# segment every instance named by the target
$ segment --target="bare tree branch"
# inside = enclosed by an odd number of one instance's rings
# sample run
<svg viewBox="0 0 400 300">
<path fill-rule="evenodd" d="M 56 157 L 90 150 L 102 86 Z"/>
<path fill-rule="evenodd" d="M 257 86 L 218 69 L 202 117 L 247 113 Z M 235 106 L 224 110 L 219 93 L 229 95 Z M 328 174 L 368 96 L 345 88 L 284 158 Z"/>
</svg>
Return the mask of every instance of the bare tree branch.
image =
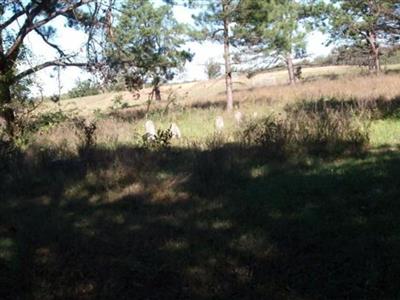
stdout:
<svg viewBox="0 0 400 300">
<path fill-rule="evenodd" d="M 63 57 L 67 56 L 63 50 L 58 46 L 55 44 L 51 43 L 48 39 L 39 29 L 35 29 L 35 31 L 42 39 L 46 44 L 53 48 L 58 52 L 61 57 Z"/>
<path fill-rule="evenodd" d="M 21 72 L 14 77 L 14 81 L 16 82 L 20 80 L 25 77 L 37 72 L 48 67 L 55 66 L 67 67 L 71 66 L 78 67 L 89 67 L 90 65 L 89 63 L 77 62 L 66 62 L 62 60 L 58 59 L 60 60 L 49 61 L 38 65 Z"/>
<path fill-rule="evenodd" d="M 21 11 L 17 12 L 11 16 L 8 20 L 1 24 L 0 25 L 0 31 L 11 25 L 14 22 L 25 13 L 24 7 Z"/>
<path fill-rule="evenodd" d="M 15 60 L 16 56 L 18 55 L 18 51 L 23 42 L 24 38 L 31 32 L 44 25 L 60 15 L 64 15 L 69 12 L 70 12 L 83 5 L 95 1 L 93 0 L 82 0 L 74 4 L 68 6 L 63 9 L 57 10 L 53 12 L 47 17 L 35 23 L 33 23 L 34 18 L 41 12 L 41 8 L 39 7 L 34 8 L 31 13 L 27 14 L 27 19 L 24 24 L 21 28 L 13 44 L 8 51 L 6 55 L 7 59 Z"/>
<path fill-rule="evenodd" d="M 225 29 L 221 28 L 216 30 L 211 34 L 212 39 L 214 39 L 218 33 L 223 31 Z"/>
<path fill-rule="evenodd" d="M 4 29 L 10 25 L 25 13 L 22 9 L 20 12 L 14 14 L 11 18 L 4 22 L 5 23 L 0 24 L 0 31 Z"/>
</svg>

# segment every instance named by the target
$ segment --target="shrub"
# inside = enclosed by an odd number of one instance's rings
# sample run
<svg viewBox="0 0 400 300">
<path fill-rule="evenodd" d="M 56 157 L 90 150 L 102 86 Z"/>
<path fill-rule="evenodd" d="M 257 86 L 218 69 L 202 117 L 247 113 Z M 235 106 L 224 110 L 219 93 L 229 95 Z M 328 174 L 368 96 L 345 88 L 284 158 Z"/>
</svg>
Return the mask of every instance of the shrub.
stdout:
<svg viewBox="0 0 400 300">
<path fill-rule="evenodd" d="M 38 107 L 31 103 L 27 102 L 27 103 L 20 104 L 18 111 L 15 117 L 15 122 L 13 142 L 16 146 L 24 148 L 26 146 L 27 146 L 37 132 L 44 132 L 57 125 L 65 121 L 69 118 L 67 114 L 60 110 L 55 112 L 51 112 L 39 113 L 33 114 L 34 110 Z M 2 134 L 0 131 L 0 139 L 3 139 Z"/>
<path fill-rule="evenodd" d="M 76 98 L 100 94 L 100 86 L 96 83 L 90 80 L 87 80 L 83 81 L 78 81 L 76 87 L 72 88 L 68 93 L 69 98 Z"/>
<path fill-rule="evenodd" d="M 205 64 L 205 71 L 208 77 L 208 79 L 214 79 L 218 78 L 221 74 L 221 64 L 216 61 L 212 59 L 209 59 Z"/>
<path fill-rule="evenodd" d="M 314 103 L 304 103 L 286 109 L 286 116 L 280 117 L 272 115 L 261 121 L 249 123 L 242 132 L 242 139 L 245 143 L 258 145 L 264 148 L 271 157 L 280 158 L 295 154 L 308 154 L 320 156 L 345 153 L 358 153 L 362 151 L 369 142 L 369 120 L 368 115 L 363 109 L 354 107 L 352 108 L 343 106 L 335 107 L 328 106 L 321 102 Z"/>
<path fill-rule="evenodd" d="M 170 147 L 173 136 L 172 132 L 169 128 L 165 130 L 159 129 L 158 129 L 156 135 L 152 137 L 146 134 L 144 135 L 142 139 L 143 147 L 149 149 L 155 150 L 166 149 Z"/>
<path fill-rule="evenodd" d="M 83 156 L 86 158 L 91 149 L 95 146 L 96 140 L 96 132 L 97 126 L 95 121 L 90 121 L 83 118 L 75 118 L 73 121 L 76 129 L 76 133 L 81 142 L 79 146 L 78 145 L 78 150 L 81 156 Z"/>
<path fill-rule="evenodd" d="M 65 121 L 69 118 L 67 114 L 60 110 L 59 110 L 55 112 L 48 112 L 40 114 L 39 114 L 34 122 L 34 125 L 37 130 L 42 129 L 46 130 L 60 124 Z"/>
<path fill-rule="evenodd" d="M 287 119 L 283 119 L 273 115 L 271 115 L 266 118 L 261 120 L 249 122 L 241 134 L 241 138 L 246 144 L 250 144 L 260 146 L 267 151 L 269 157 L 280 159 L 285 157 L 288 153 L 290 149 L 289 148 L 294 146 L 293 140 L 295 136 L 291 122 Z"/>
<path fill-rule="evenodd" d="M 117 76 L 116 76 L 109 82 L 108 82 L 106 87 L 109 92 L 119 92 L 127 90 L 126 85 L 126 79 L 124 76 L 120 75 Z"/>
<path fill-rule="evenodd" d="M 383 63 L 388 65 L 393 64 L 399 64 L 400 62 L 400 46 L 396 46 L 392 47 L 384 48 L 382 51 L 382 61 Z"/>
<path fill-rule="evenodd" d="M 117 95 L 113 97 L 112 101 L 113 105 L 109 108 L 113 111 L 121 109 L 124 109 L 129 107 L 129 104 L 127 102 L 123 102 L 123 96 L 121 95 Z"/>
</svg>

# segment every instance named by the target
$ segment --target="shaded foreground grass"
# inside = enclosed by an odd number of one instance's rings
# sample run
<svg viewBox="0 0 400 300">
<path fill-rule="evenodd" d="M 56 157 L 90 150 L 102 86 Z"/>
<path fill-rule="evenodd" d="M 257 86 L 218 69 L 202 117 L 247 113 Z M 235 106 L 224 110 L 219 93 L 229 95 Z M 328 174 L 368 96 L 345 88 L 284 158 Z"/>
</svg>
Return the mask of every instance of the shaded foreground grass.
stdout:
<svg viewBox="0 0 400 300">
<path fill-rule="evenodd" d="M 329 161 L 310 160 L 286 163 L 270 161 L 261 149 L 227 145 L 204 151 L 183 149 L 155 152 L 122 146 L 115 150 L 93 149 L 87 162 L 78 157 L 54 163 L 21 162 L 17 174 L 12 177 L 2 174 L 0 218 L 2 224 L 0 244 L 0 298 L 6 299 L 399 299 L 400 247 L 399 152 L 373 151 L 363 157 L 344 157 Z"/>
</svg>

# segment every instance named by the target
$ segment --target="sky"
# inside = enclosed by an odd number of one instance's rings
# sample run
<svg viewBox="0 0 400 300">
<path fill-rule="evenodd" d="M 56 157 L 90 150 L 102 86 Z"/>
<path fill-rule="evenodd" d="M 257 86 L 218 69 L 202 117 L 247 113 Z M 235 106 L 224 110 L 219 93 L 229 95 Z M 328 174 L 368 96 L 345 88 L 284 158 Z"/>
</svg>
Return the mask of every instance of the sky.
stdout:
<svg viewBox="0 0 400 300">
<path fill-rule="evenodd" d="M 60 71 L 60 86 L 58 79 L 58 72 L 50 68 L 41 71 L 37 73 L 37 82 L 35 86 L 31 91 L 38 96 L 40 89 L 44 95 L 48 96 L 67 92 L 76 85 L 77 80 L 85 80 L 91 76 L 78 68 L 70 67 Z M 176 77 L 175 81 L 183 81 L 206 80 L 206 75 L 204 68 L 205 62 L 211 58 L 222 61 L 223 57 L 223 46 L 217 43 L 205 42 L 201 44 L 196 42 L 191 42 L 184 46 L 192 51 L 195 55 L 192 61 L 186 65 L 184 72 Z M 63 21 L 61 17 L 53 21 L 52 25 L 57 28 L 57 32 L 56 41 L 60 44 L 62 49 L 75 52 L 81 48 L 85 40 L 85 33 L 63 26 Z M 33 33 L 28 36 L 26 41 L 33 51 L 33 61 L 38 62 L 42 62 L 54 58 L 56 53 L 44 43 L 38 35 Z M 329 54 L 331 48 L 324 45 L 326 41 L 326 36 L 319 32 L 312 32 L 307 39 L 307 52 L 310 57 Z M 175 16 L 179 22 L 191 24 L 193 11 L 187 8 L 180 6 L 174 7 Z"/>
</svg>

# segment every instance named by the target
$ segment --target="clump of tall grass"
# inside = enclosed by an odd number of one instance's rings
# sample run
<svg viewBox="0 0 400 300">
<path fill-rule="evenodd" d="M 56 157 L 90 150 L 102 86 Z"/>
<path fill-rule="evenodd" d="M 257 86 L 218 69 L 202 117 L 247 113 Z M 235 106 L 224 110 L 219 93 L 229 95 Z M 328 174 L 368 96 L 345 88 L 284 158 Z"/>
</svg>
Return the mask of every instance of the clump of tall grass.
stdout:
<svg viewBox="0 0 400 300">
<path fill-rule="evenodd" d="M 323 100 L 316 102 L 305 102 L 289 107 L 285 109 L 286 115 L 271 115 L 260 121 L 252 121 L 246 126 L 241 135 L 242 140 L 247 144 L 257 145 L 263 147 L 271 157 L 282 158 L 295 154 L 302 154 L 322 156 L 348 153 L 353 154 L 362 152 L 369 143 L 370 114 L 368 109 L 362 106 L 348 106 L 340 105 L 336 106 L 327 104 Z"/>
<path fill-rule="evenodd" d="M 96 122 L 91 120 L 87 120 L 83 118 L 77 118 L 73 120 L 76 130 L 76 134 L 80 140 L 80 144 L 78 146 L 78 152 L 81 156 L 85 158 L 89 158 L 91 150 L 93 149 L 96 144 L 97 135 L 96 134 L 97 126 Z"/>
</svg>

